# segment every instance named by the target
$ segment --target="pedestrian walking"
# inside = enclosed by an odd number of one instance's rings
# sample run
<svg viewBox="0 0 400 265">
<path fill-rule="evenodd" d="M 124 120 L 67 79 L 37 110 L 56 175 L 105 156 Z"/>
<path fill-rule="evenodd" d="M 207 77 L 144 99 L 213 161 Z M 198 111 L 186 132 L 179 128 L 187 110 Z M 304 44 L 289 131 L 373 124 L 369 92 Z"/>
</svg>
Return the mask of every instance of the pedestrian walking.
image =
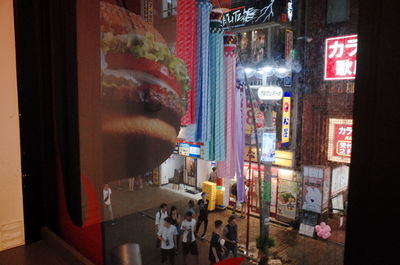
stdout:
<svg viewBox="0 0 400 265">
<path fill-rule="evenodd" d="M 114 218 L 111 201 L 111 196 L 112 192 L 110 187 L 109 184 L 106 183 L 104 186 L 103 191 L 103 196 L 104 206 L 106 210 L 106 214 L 104 214 L 109 216 L 107 217 L 111 220 L 111 224 L 115 226 L 116 222 L 114 219 Z"/>
<path fill-rule="evenodd" d="M 207 198 L 207 193 L 203 192 L 201 195 L 202 198 L 198 201 L 199 213 L 198 222 L 197 222 L 195 234 L 197 235 L 200 227 L 203 222 L 204 224 L 204 231 L 202 235 L 201 236 L 202 239 L 205 238 L 206 232 L 207 232 L 208 222 L 208 209 L 209 201 Z"/>
<path fill-rule="evenodd" d="M 248 201 L 249 185 L 249 181 L 247 180 L 246 179 L 245 186 L 245 192 L 243 201 L 241 203 L 241 213 L 240 217 L 242 218 L 246 218 L 247 210 L 248 209 L 247 205 Z"/>
<path fill-rule="evenodd" d="M 129 191 L 134 191 L 135 183 L 135 178 L 133 177 L 131 177 L 128 179 Z"/>
<path fill-rule="evenodd" d="M 194 230 L 196 225 L 196 221 L 197 220 L 193 219 L 192 212 L 188 211 L 185 215 L 185 219 L 182 222 L 181 229 L 183 233 L 182 240 L 182 244 L 183 260 L 185 265 L 187 264 L 187 256 L 189 253 L 194 256 L 196 261 L 195 264 L 198 265 L 199 263 L 199 254 L 195 236 L 194 234 Z"/>
<path fill-rule="evenodd" d="M 236 211 L 238 207 L 239 201 L 238 203 L 237 188 L 237 183 L 233 183 L 230 189 L 230 192 L 232 196 L 233 196 L 235 200 L 235 204 L 234 205 L 232 214 L 235 215 L 236 213 Z"/>
<path fill-rule="evenodd" d="M 164 225 L 164 220 L 167 216 L 168 218 L 168 210 L 167 205 L 166 203 L 162 203 L 159 208 L 159 209 L 156 214 L 155 221 L 155 227 L 156 235 Z M 156 247 L 159 248 L 161 243 L 157 235 L 156 243 Z"/>
<path fill-rule="evenodd" d="M 176 227 L 177 231 L 177 243 L 176 248 L 178 252 L 179 247 L 181 231 L 180 224 L 181 226 L 182 219 L 181 215 L 178 212 L 177 208 L 174 206 L 172 206 L 170 210 L 169 216 L 171 217 L 173 223 L 171 224 L 174 225 Z"/>
<path fill-rule="evenodd" d="M 188 205 L 184 212 L 184 213 L 191 212 L 192 214 L 192 218 L 196 219 L 196 213 L 195 208 L 194 210 L 195 205 L 193 200 L 189 200 L 188 203 Z"/>
<path fill-rule="evenodd" d="M 210 244 L 209 253 L 209 257 L 210 265 L 214 265 L 222 260 L 222 256 L 224 241 L 226 241 L 222 238 L 223 230 L 223 222 L 220 220 L 216 220 L 214 224 L 214 228 L 211 239 Z"/>
<path fill-rule="evenodd" d="M 173 222 L 171 217 L 166 217 L 164 220 L 163 225 L 160 229 L 157 234 L 159 239 L 161 243 L 161 264 L 167 264 L 168 260 L 170 265 L 174 265 L 175 263 L 175 258 L 176 238 L 177 232 L 176 227 L 171 223 Z"/>
<path fill-rule="evenodd" d="M 236 221 L 236 217 L 233 215 L 231 215 L 228 220 L 228 223 L 225 227 L 223 233 L 225 241 L 225 244 L 226 250 L 223 256 L 223 259 L 226 259 L 229 255 L 231 251 L 235 259 L 238 255 L 238 250 L 237 246 L 238 242 L 238 227 Z"/>
</svg>

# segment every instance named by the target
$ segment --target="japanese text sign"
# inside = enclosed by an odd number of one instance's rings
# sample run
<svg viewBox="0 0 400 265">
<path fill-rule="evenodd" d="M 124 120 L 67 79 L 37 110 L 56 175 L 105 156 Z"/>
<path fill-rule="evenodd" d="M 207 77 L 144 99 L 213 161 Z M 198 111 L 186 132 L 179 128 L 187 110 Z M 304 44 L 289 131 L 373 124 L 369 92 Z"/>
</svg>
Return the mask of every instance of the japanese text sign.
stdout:
<svg viewBox="0 0 400 265">
<path fill-rule="evenodd" d="M 350 163 L 351 156 L 352 136 L 352 119 L 329 119 L 329 130 L 328 153 L 328 160 L 338 162 L 346 163 Z"/>
<path fill-rule="evenodd" d="M 262 148 L 261 161 L 267 162 L 271 162 L 275 161 L 276 138 L 276 136 L 275 132 L 264 132 L 262 135 Z"/>
<path fill-rule="evenodd" d="M 281 140 L 283 144 L 288 143 L 289 143 L 290 137 L 290 123 L 291 103 L 291 99 L 290 94 L 287 93 L 289 92 L 286 92 L 283 98 L 282 109 L 282 133 Z"/>
<path fill-rule="evenodd" d="M 325 69 L 324 80 L 338 80 L 355 79 L 356 74 L 357 54 L 357 35 L 350 35 L 346 36 L 336 37 L 326 39 L 325 48 Z"/>
</svg>

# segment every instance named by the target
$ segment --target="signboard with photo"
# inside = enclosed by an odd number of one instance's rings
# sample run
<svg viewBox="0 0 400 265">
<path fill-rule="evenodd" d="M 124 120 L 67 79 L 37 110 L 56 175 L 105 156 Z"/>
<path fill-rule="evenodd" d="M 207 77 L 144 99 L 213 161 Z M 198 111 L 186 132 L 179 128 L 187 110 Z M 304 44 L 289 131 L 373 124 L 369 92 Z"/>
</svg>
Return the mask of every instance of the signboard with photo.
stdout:
<svg viewBox="0 0 400 265">
<path fill-rule="evenodd" d="M 278 207 L 278 216 L 280 216 L 294 220 L 296 216 L 296 212 L 297 190 L 297 182 L 287 180 L 283 179 L 279 179 L 278 192 L 278 197 L 277 201 Z"/>
<path fill-rule="evenodd" d="M 260 160 L 266 162 L 271 162 L 275 161 L 276 138 L 276 133 L 274 132 L 264 132 L 262 135 L 262 152 Z"/>
<path fill-rule="evenodd" d="M 186 156 L 194 157 L 196 158 L 200 158 L 201 154 L 201 149 L 200 145 L 193 144 L 189 143 L 180 143 L 179 148 L 179 155 Z"/>
</svg>

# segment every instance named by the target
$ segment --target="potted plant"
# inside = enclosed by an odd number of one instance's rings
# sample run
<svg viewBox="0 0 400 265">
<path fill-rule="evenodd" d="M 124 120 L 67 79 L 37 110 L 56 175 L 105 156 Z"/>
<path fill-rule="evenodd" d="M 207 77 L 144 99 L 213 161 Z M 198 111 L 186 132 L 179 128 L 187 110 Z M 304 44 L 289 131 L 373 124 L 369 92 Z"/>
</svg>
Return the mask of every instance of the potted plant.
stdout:
<svg viewBox="0 0 400 265">
<path fill-rule="evenodd" d="M 262 265 L 267 264 L 268 256 L 269 252 L 269 248 L 274 247 L 275 245 L 275 240 L 269 237 L 264 237 L 258 236 L 256 239 L 256 247 L 258 250 L 258 256 L 260 263 L 258 264 Z"/>
</svg>

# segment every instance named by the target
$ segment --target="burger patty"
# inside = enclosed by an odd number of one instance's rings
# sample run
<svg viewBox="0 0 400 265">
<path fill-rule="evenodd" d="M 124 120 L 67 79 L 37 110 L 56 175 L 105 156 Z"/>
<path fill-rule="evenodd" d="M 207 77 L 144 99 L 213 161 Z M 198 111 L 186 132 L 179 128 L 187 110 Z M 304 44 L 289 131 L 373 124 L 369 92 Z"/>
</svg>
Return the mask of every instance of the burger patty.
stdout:
<svg viewBox="0 0 400 265">
<path fill-rule="evenodd" d="M 175 127 L 179 126 L 179 122 L 182 115 L 182 111 L 180 107 L 179 100 L 176 96 L 171 93 L 164 95 L 155 88 L 150 89 L 142 86 L 137 88 L 127 87 L 111 87 L 103 86 L 102 89 L 103 94 L 102 99 L 103 108 L 108 111 L 129 115 L 144 115 L 150 117 L 156 117 L 166 121 Z"/>
<path fill-rule="evenodd" d="M 104 151 L 103 161 L 104 177 L 106 182 L 117 179 L 128 178 L 142 174 L 157 167 L 168 158 L 175 145 L 174 143 L 160 139 L 151 135 L 124 135 L 108 133 L 103 134 L 103 153 Z"/>
</svg>

